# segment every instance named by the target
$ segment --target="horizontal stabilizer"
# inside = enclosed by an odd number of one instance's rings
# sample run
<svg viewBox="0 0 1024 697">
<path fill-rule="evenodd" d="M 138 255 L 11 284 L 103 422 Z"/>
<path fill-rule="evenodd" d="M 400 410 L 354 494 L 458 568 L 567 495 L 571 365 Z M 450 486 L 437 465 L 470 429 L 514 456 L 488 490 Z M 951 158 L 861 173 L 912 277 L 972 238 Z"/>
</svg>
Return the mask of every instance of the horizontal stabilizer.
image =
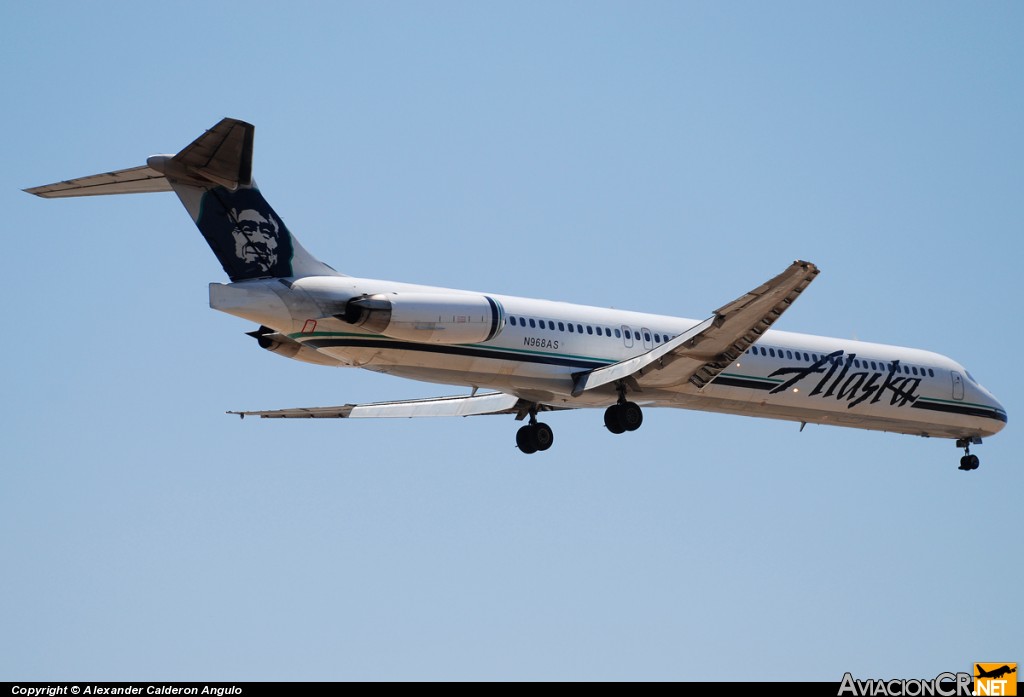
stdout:
<svg viewBox="0 0 1024 697">
<path fill-rule="evenodd" d="M 27 193 L 47 198 L 55 198 L 171 191 L 175 192 L 232 282 L 262 278 L 279 278 L 313 276 L 338 276 L 338 272 L 309 254 L 297 241 L 257 188 L 252 177 L 254 126 L 238 119 L 224 118 L 176 154 L 150 156 L 144 166 L 104 173 L 27 189 Z"/>
<path fill-rule="evenodd" d="M 502 393 L 488 393 L 471 396 L 457 396 L 356 405 L 352 404 L 334 407 L 297 408 L 263 411 L 231 411 L 226 413 L 242 416 L 257 416 L 261 418 L 398 418 L 468 416 L 490 414 L 507 414 L 518 413 L 516 407 L 520 401 L 519 397 Z"/>
<path fill-rule="evenodd" d="M 251 124 L 235 119 L 225 118 L 175 155 L 157 155 L 150 157 L 144 166 L 110 172 L 32 188 L 24 191 L 46 198 L 54 198 L 133 193 L 173 191 L 169 178 L 176 181 L 207 187 L 223 186 L 230 191 L 252 186 L 252 167 L 254 128 Z"/>
<path fill-rule="evenodd" d="M 54 198 L 117 194 L 161 192 L 173 190 L 162 173 L 145 165 L 138 167 L 114 171 L 27 189 L 26 192 L 45 198 Z"/>
</svg>

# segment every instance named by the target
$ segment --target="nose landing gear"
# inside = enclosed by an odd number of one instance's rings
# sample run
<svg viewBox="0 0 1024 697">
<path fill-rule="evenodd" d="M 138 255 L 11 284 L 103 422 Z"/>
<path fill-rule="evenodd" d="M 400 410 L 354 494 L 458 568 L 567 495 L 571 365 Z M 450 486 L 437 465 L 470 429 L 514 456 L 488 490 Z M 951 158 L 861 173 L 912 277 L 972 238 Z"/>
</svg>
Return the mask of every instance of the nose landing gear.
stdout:
<svg viewBox="0 0 1024 697">
<path fill-rule="evenodd" d="M 956 441 L 956 447 L 964 449 L 965 454 L 960 460 L 959 470 L 966 471 L 976 470 L 980 466 L 980 461 L 978 457 L 970 453 L 970 444 L 981 444 L 981 438 L 975 437 L 969 438 L 961 438 Z"/>
</svg>

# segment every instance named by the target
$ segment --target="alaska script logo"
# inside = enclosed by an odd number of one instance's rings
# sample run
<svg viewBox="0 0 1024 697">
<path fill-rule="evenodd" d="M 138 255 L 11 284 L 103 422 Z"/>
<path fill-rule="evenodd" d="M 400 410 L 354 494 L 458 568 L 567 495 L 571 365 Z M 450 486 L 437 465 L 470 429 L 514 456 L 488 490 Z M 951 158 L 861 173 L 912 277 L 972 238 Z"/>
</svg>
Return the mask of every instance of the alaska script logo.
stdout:
<svg viewBox="0 0 1024 697">
<path fill-rule="evenodd" d="M 850 372 L 857 354 L 847 354 L 841 349 L 821 358 L 809 366 L 787 367 L 776 370 L 769 377 L 792 375 L 790 379 L 771 390 L 770 395 L 783 392 L 818 374 L 824 374 L 808 395 L 848 402 L 847 407 L 851 408 L 869 400 L 872 405 L 888 397 L 888 405 L 902 407 L 917 401 L 916 393 L 922 378 L 901 375 L 899 360 L 889 363 L 888 373 L 861 370 Z"/>
</svg>

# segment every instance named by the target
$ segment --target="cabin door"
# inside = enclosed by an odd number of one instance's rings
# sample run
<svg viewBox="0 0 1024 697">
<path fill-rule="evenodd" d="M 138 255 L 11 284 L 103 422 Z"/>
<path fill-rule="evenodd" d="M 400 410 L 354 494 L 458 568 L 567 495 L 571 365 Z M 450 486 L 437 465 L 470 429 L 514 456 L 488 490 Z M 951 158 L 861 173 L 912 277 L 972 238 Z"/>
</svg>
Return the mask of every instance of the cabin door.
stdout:
<svg viewBox="0 0 1024 697">
<path fill-rule="evenodd" d="M 964 400 L 964 388 L 962 375 L 956 371 L 951 371 L 953 394 L 953 399 L 958 400 Z"/>
</svg>

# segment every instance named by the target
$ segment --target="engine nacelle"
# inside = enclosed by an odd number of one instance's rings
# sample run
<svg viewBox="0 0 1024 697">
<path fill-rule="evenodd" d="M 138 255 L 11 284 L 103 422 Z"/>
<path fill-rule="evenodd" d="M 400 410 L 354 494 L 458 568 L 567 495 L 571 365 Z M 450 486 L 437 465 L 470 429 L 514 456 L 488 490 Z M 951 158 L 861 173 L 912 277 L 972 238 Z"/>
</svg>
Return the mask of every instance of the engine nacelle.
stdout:
<svg viewBox="0 0 1024 697">
<path fill-rule="evenodd" d="M 257 330 L 246 333 L 256 339 L 261 348 L 285 357 L 309 363 L 330 366 L 337 366 L 344 365 L 342 362 L 303 345 L 284 335 L 276 332 L 268 327 L 262 326 Z"/>
<path fill-rule="evenodd" d="M 347 303 L 344 313 L 335 316 L 349 323 L 392 338 L 415 342 L 442 344 L 478 343 L 490 340 L 499 334 L 504 325 L 505 317 L 500 304 L 489 296 L 473 294 L 450 294 L 410 292 L 372 295 L 353 299 Z"/>
</svg>

